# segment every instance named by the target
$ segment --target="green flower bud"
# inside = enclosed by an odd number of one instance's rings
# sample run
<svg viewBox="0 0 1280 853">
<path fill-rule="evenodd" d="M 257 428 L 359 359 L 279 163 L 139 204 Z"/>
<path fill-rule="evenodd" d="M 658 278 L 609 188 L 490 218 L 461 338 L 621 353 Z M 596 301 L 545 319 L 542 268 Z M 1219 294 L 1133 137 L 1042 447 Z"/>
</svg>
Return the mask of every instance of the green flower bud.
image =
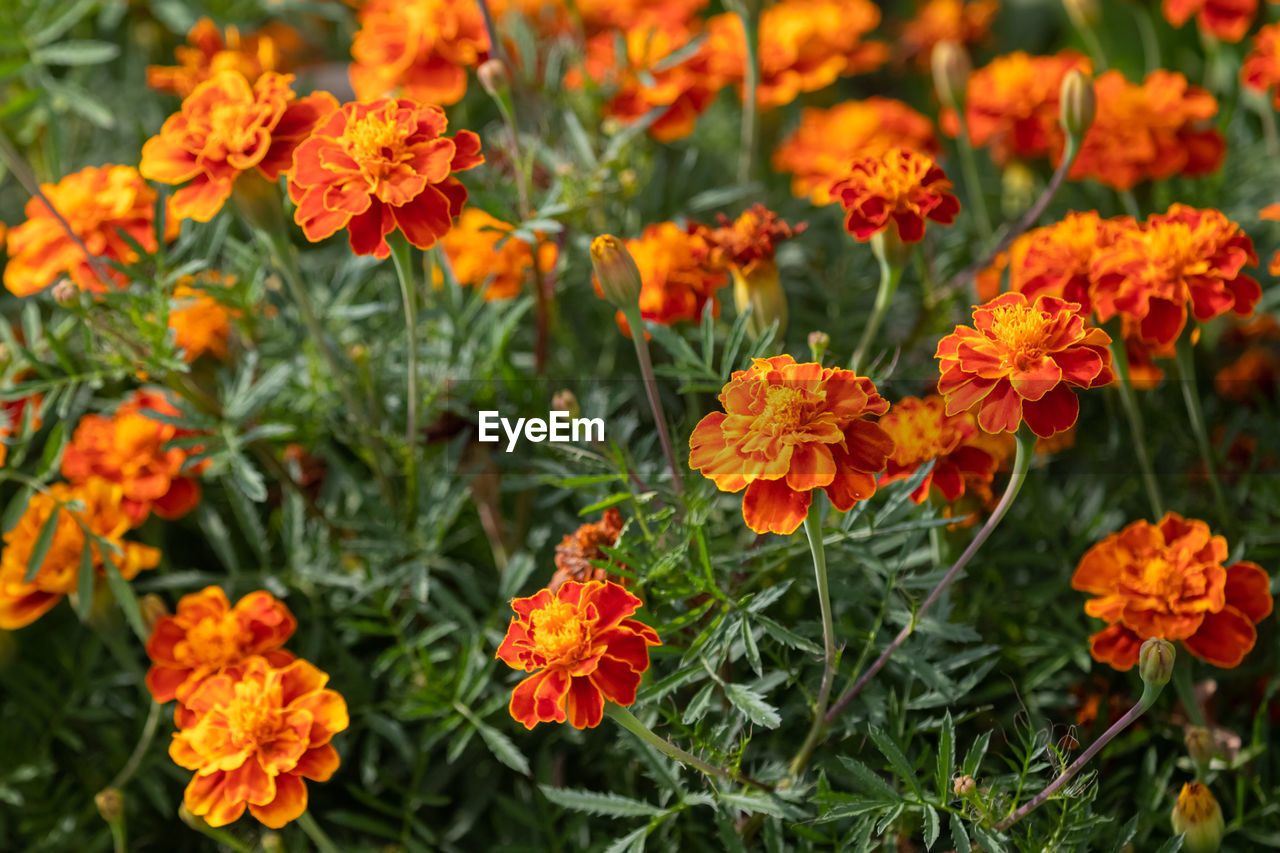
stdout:
<svg viewBox="0 0 1280 853">
<path fill-rule="evenodd" d="M 1141 645 L 1139 659 L 1139 670 L 1145 686 L 1161 688 L 1168 683 L 1172 676 L 1176 656 L 1172 642 L 1159 638 L 1150 638 Z"/>
<path fill-rule="evenodd" d="M 1096 97 L 1092 78 L 1077 69 L 1073 69 L 1064 76 L 1060 92 L 1060 122 L 1063 128 L 1077 144 L 1082 140 L 1093 123 L 1096 111 Z"/>
<path fill-rule="evenodd" d="M 642 283 L 638 267 L 622 241 L 612 235 L 605 234 L 596 237 L 591 243 L 590 252 L 595 275 L 604 296 L 617 308 L 624 309 L 638 305 Z"/>
<path fill-rule="evenodd" d="M 969 58 L 963 47 L 954 41 L 942 40 L 934 46 L 931 56 L 932 71 L 934 86 L 940 101 L 945 105 L 957 110 L 962 109 L 966 92 L 967 84 L 972 68 Z"/>
</svg>

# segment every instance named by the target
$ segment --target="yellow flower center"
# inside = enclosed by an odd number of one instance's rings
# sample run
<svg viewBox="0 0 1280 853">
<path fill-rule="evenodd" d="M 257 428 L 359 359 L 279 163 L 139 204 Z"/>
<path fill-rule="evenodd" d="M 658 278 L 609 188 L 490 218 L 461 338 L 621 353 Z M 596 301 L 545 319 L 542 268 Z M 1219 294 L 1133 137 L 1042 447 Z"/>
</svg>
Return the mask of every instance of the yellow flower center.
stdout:
<svg viewBox="0 0 1280 853">
<path fill-rule="evenodd" d="M 237 621 L 234 618 L 211 616 L 201 620 L 188 630 L 186 645 L 185 663 L 219 667 L 242 657 L 243 634 Z"/>
<path fill-rule="evenodd" d="M 1151 226 L 1145 235 L 1146 253 L 1154 273 L 1165 278 L 1177 278 L 1183 275 L 1207 271 L 1208 263 L 1204 256 L 1203 243 L 1189 225 L 1183 222 L 1166 222 Z"/>
<path fill-rule="evenodd" d="M 256 140 L 255 131 L 260 123 L 252 120 L 253 116 L 250 111 L 254 105 L 242 102 L 218 103 L 209 113 L 209 133 L 211 140 L 219 143 L 229 151 L 240 151 L 251 146 Z"/>
<path fill-rule="evenodd" d="M 1043 356 L 1046 333 L 1047 315 L 1031 306 L 1011 304 L 996 307 L 992 313 L 991 333 L 1006 350 L 1005 360 L 1006 366 L 1013 366 L 1023 371 Z"/>
<path fill-rule="evenodd" d="M 242 682 L 235 685 L 235 699 L 225 711 L 228 732 L 233 745 L 239 748 L 260 746 L 272 742 L 280 728 L 280 711 L 270 699 L 260 683 Z"/>
<path fill-rule="evenodd" d="M 348 125 L 342 137 L 346 151 L 362 168 L 369 175 L 378 178 L 384 177 L 410 157 L 404 142 L 404 135 L 394 116 L 383 113 L 369 115 Z"/>
<path fill-rule="evenodd" d="M 754 430 L 776 435 L 788 433 L 797 429 L 803 421 L 809 406 L 807 396 L 803 389 L 789 385 L 776 385 L 768 388 L 764 408 L 757 417 L 753 425 Z"/>
<path fill-rule="evenodd" d="M 543 609 L 531 612 L 532 638 L 539 652 L 551 663 L 572 662 L 584 656 L 589 646 L 589 626 L 582 620 L 578 607 L 555 599 Z"/>
<path fill-rule="evenodd" d="M 1184 574 L 1180 568 L 1161 557 L 1153 557 L 1140 567 L 1140 573 L 1142 589 L 1149 594 L 1173 601 L 1181 596 L 1183 586 Z"/>
</svg>

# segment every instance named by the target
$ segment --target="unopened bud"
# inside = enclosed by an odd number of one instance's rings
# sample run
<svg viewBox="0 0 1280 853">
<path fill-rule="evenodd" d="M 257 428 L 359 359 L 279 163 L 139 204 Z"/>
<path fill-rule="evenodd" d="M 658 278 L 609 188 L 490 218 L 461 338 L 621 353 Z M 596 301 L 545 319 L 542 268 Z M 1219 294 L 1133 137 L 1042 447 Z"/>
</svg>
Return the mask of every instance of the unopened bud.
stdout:
<svg viewBox="0 0 1280 853">
<path fill-rule="evenodd" d="M 1100 19 L 1100 11 L 1097 0 L 1062 0 L 1065 9 L 1074 26 L 1082 30 L 1092 30 Z"/>
<path fill-rule="evenodd" d="M 149 635 L 154 632 L 155 625 L 163 618 L 170 615 L 166 603 L 157 594 L 148 594 L 141 597 L 138 602 L 142 622 L 144 627 Z"/>
<path fill-rule="evenodd" d="M 1221 808 L 1209 789 L 1199 782 L 1184 783 L 1171 816 L 1171 822 L 1174 833 L 1184 835 L 1182 849 L 1187 853 L 1215 853 L 1219 850 L 1225 826 Z"/>
<path fill-rule="evenodd" d="M 74 283 L 69 280 L 64 278 L 59 280 L 53 287 L 51 292 L 55 301 L 62 305 L 69 305 L 78 299 L 78 290 Z"/>
<path fill-rule="evenodd" d="M 808 344 L 810 351 L 812 360 L 816 362 L 821 362 L 825 353 L 830 345 L 830 336 L 826 333 L 822 331 L 814 331 L 809 334 L 808 339 Z"/>
<path fill-rule="evenodd" d="M 970 796 L 976 789 L 976 782 L 972 776 L 966 775 L 957 776 L 953 781 L 953 790 L 956 795 L 963 797 Z"/>
<path fill-rule="evenodd" d="M 284 850 L 282 839 L 280 835 L 273 831 L 267 831 L 262 834 L 259 840 L 260 847 L 267 853 L 275 853 Z"/>
<path fill-rule="evenodd" d="M 1060 92 L 1060 122 L 1063 128 L 1077 143 L 1082 139 L 1093 123 L 1096 111 L 1096 97 L 1092 78 L 1078 69 L 1073 69 L 1067 73 L 1063 80 Z"/>
<path fill-rule="evenodd" d="M 499 97 L 507 93 L 510 83 L 510 76 L 505 65 L 500 59 L 491 58 L 480 64 L 477 70 L 477 76 L 483 88 L 490 96 Z"/>
<path fill-rule="evenodd" d="M 571 390 L 563 389 L 554 394 L 551 401 L 551 411 L 566 411 L 571 418 L 575 419 L 579 417 L 581 412 L 579 404 L 575 394 Z"/>
<path fill-rule="evenodd" d="M 934 86 L 940 101 L 946 106 L 958 110 L 962 109 L 965 98 L 967 84 L 972 68 L 968 55 L 959 43 L 949 40 L 942 40 L 934 46 L 931 56 L 931 62 Z"/>
<path fill-rule="evenodd" d="M 603 295 L 616 307 L 624 310 L 638 305 L 642 283 L 639 271 L 634 260 L 622 241 L 612 235 L 604 234 L 596 237 L 591 243 L 590 252 L 594 271 Z"/>
<path fill-rule="evenodd" d="M 1199 726 L 1191 726 L 1186 729 L 1184 736 L 1184 742 L 1189 755 L 1198 768 L 1202 770 L 1207 769 L 1210 762 L 1214 755 L 1214 747 L 1212 734 L 1207 728 Z"/>
<path fill-rule="evenodd" d="M 95 795 L 95 803 L 102 818 L 109 823 L 116 823 L 123 817 L 124 809 L 124 801 L 122 792 L 118 788 L 110 787 L 102 790 Z"/>
<path fill-rule="evenodd" d="M 784 333 L 788 316 L 788 308 L 786 296 L 781 286 L 778 267 L 775 262 L 770 260 L 758 262 L 748 274 L 736 267 L 730 269 L 734 285 L 735 306 L 740 315 L 750 309 L 747 329 L 752 338 L 760 338 L 776 321 L 780 337 Z"/>
<path fill-rule="evenodd" d="M 1150 638 L 1141 645 L 1139 659 L 1139 671 L 1145 686 L 1161 688 L 1168 683 L 1172 676 L 1176 657 L 1173 645 L 1167 640 L 1156 638 Z"/>
<path fill-rule="evenodd" d="M 1009 220 L 1019 219 L 1034 202 L 1037 196 L 1034 171 L 1021 161 L 1013 160 L 1006 164 L 1002 172 L 1002 211 Z"/>
</svg>

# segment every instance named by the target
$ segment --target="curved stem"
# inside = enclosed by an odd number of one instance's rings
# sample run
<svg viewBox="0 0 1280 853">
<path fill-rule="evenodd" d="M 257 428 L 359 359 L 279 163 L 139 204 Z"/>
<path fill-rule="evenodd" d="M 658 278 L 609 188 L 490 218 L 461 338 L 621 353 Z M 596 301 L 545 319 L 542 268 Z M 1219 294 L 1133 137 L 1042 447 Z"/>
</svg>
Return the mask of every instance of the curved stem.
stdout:
<svg viewBox="0 0 1280 853">
<path fill-rule="evenodd" d="M 824 648 L 824 669 L 812 725 L 805 740 L 789 766 L 790 776 L 794 779 L 804 768 L 825 731 L 827 723 L 825 717 L 835 673 L 837 652 L 836 648 L 824 545 L 822 535 L 821 508 L 822 504 L 820 495 L 813 499 L 804 526 L 812 557 L 818 591 L 823 630 Z"/>
<path fill-rule="evenodd" d="M 758 13 L 752 12 L 738 4 L 732 4 L 743 28 L 746 48 L 741 134 L 737 179 L 739 184 L 747 184 L 751 179 L 754 162 L 758 120 L 759 51 L 758 24 Z"/>
<path fill-rule="evenodd" d="M 1034 449 L 1035 436 L 1024 423 L 1016 435 L 1016 454 L 1009 482 L 1001 499 L 986 522 L 965 550 L 931 592 L 910 620 L 873 664 L 861 675 L 850 689 L 831 707 L 826 716 L 826 721 L 829 725 L 843 709 L 855 698 L 884 666 L 895 651 L 903 644 L 940 596 L 947 589 L 994 530 L 1009 509 L 1026 479 Z"/>
<path fill-rule="evenodd" d="M 1147 496 L 1152 508 L 1154 519 L 1161 519 L 1164 514 L 1162 501 L 1158 483 L 1145 443 L 1145 431 L 1139 406 L 1131 382 L 1129 362 L 1122 339 L 1114 338 L 1111 347 L 1112 354 L 1118 380 L 1118 388 L 1122 403 L 1130 429 L 1131 443 L 1140 467 Z"/>
<path fill-rule="evenodd" d="M 418 416 L 417 311 L 417 293 L 413 280 L 410 244 L 402 237 L 396 234 L 391 242 L 393 260 L 400 286 L 405 314 L 407 341 L 407 389 L 406 458 L 405 462 L 406 482 L 405 509 L 407 526 L 412 527 L 417 511 L 417 420 Z"/>
<path fill-rule="evenodd" d="M 1180 701 L 1193 724 L 1200 727 L 1207 726 L 1202 708 L 1195 694 L 1193 682 L 1191 675 L 1191 661 L 1188 655 L 1180 655 L 1175 664 L 1172 680 Z"/>
<path fill-rule="evenodd" d="M 627 322 L 636 352 L 649 404 L 658 430 L 659 438 L 671 472 L 673 488 L 678 495 L 683 495 L 683 479 L 674 452 L 650 357 L 648 342 L 645 336 L 644 324 L 638 304 L 630 304 L 622 309 Z"/>
<path fill-rule="evenodd" d="M 882 254 L 878 253 L 880 272 L 880 279 L 873 309 L 851 360 L 851 369 L 856 373 L 860 371 L 881 324 L 892 301 L 903 272 L 903 265 L 889 263 Z"/>
<path fill-rule="evenodd" d="M 1208 477 L 1215 506 L 1220 522 L 1225 527 L 1231 526 L 1224 495 L 1215 468 L 1209 436 L 1197 387 L 1190 335 L 1184 335 L 1175 346 L 1175 370 L 1195 439 Z"/>
<path fill-rule="evenodd" d="M 984 241 L 990 238 L 992 234 L 991 220 L 978 174 L 975 151 L 972 144 L 962 104 L 962 108 L 957 110 L 959 129 L 957 140 L 960 155 L 961 167 L 969 197 L 974 209 L 981 236 Z"/>
<path fill-rule="evenodd" d="M 774 787 L 745 775 L 710 764 L 671 743 L 655 733 L 626 708 L 614 703 L 607 703 L 605 713 L 621 726 L 647 744 L 673 759 L 707 775 L 757 788 L 766 791 L 773 791 Z"/>
<path fill-rule="evenodd" d="M 161 715 L 161 710 L 163 706 L 159 703 L 152 701 L 138 741 L 126 763 L 106 787 L 120 789 L 131 779 L 140 765 L 154 738 Z"/>
<path fill-rule="evenodd" d="M 339 849 L 316 822 L 309 811 L 304 811 L 297 819 L 298 824 L 313 842 L 320 853 L 339 853 Z"/>
<path fill-rule="evenodd" d="M 1142 45 L 1145 64 L 1145 72 L 1149 74 L 1161 67 L 1161 60 L 1159 40 L 1155 30 L 1150 8 L 1144 5 L 1135 4 L 1131 7 L 1135 15 Z"/>
</svg>

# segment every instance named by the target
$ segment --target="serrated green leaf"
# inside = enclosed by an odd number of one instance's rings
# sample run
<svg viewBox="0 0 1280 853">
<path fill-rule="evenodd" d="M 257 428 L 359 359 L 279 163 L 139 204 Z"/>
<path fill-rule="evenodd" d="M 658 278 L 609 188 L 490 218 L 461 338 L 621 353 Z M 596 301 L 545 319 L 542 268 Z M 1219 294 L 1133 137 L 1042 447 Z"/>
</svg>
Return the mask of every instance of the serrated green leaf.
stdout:
<svg viewBox="0 0 1280 853">
<path fill-rule="evenodd" d="M 858 760 L 845 756 L 839 756 L 839 761 L 848 772 L 853 775 L 856 787 L 871 798 L 887 802 L 899 802 L 903 799 L 901 794 L 870 768 Z"/>
<path fill-rule="evenodd" d="M 933 806 L 926 804 L 923 810 L 923 828 L 925 845 L 928 849 L 932 849 L 940 834 L 940 819 L 937 811 Z"/>
<path fill-rule="evenodd" d="M 499 730 L 480 721 L 476 721 L 476 726 L 482 739 L 490 751 L 498 761 L 514 771 L 526 776 L 530 775 L 531 769 L 527 759 L 511 739 Z"/>
<path fill-rule="evenodd" d="M 92 609 L 95 575 L 90 542 L 86 540 L 83 545 L 77 579 L 77 602 L 76 613 L 82 622 L 87 622 Z"/>
<path fill-rule="evenodd" d="M 548 800 L 565 809 L 610 817 L 630 817 L 639 816 L 650 817 L 662 814 L 663 810 L 648 803 L 615 794 L 568 788 L 558 788 L 547 785 L 538 785 L 539 789 Z"/>
<path fill-rule="evenodd" d="M 113 43 L 95 40 L 70 40 L 38 48 L 32 55 L 33 60 L 43 65 L 92 65 L 107 62 L 117 57 L 120 52 L 119 47 Z"/>
<path fill-rule="evenodd" d="M 952 794 L 951 787 L 951 780 L 955 773 L 955 749 L 954 724 L 949 710 L 945 713 L 941 729 L 937 758 L 937 772 L 936 776 L 937 796 L 940 802 L 946 803 Z"/>
<path fill-rule="evenodd" d="M 692 725 L 702 718 L 709 709 L 713 698 L 715 694 L 716 682 L 710 680 L 694 697 L 688 704 L 682 716 L 682 722 L 686 725 Z"/>
<path fill-rule="evenodd" d="M 751 667 L 758 677 L 763 675 L 761 656 L 754 637 L 750 620 L 744 617 L 740 620 L 741 632 L 743 639 L 746 657 Z"/>
<path fill-rule="evenodd" d="M 917 778 L 912 766 L 900 748 L 888 734 L 878 727 L 872 726 L 869 730 L 870 737 L 881 752 L 889 762 L 897 776 L 910 787 L 913 793 L 919 798 L 924 798 Z"/>
<path fill-rule="evenodd" d="M 43 523 L 35 541 L 31 552 L 28 558 L 27 568 L 23 583 L 31 583 L 39 572 L 50 548 L 54 533 L 58 525 L 59 516 L 62 511 L 61 505 L 54 503 L 49 515 Z"/>
<path fill-rule="evenodd" d="M 764 697 L 754 690 L 743 685 L 738 684 L 726 683 L 724 687 L 725 692 L 731 703 L 745 714 L 754 723 L 771 729 L 778 727 L 781 723 L 781 718 L 776 709 L 765 701 Z"/>
<path fill-rule="evenodd" d="M 971 853 L 972 849 L 970 840 L 963 819 L 956 815 L 950 816 L 950 828 L 952 841 L 955 847 L 956 853 Z"/>
<path fill-rule="evenodd" d="M 650 825 L 646 824 L 613 842 L 606 848 L 605 853 L 643 853 L 646 838 L 651 829 Z"/>
<path fill-rule="evenodd" d="M 964 774 L 977 777 L 983 759 L 988 749 L 992 734 L 989 730 L 977 738 L 966 753 L 962 766 Z"/>
<path fill-rule="evenodd" d="M 105 565 L 105 571 L 109 587 L 117 603 L 121 608 L 127 621 L 140 641 L 145 644 L 149 639 L 149 634 L 143 622 L 136 596 L 130 584 L 122 575 L 110 553 L 109 544 L 99 538 L 98 543 L 99 554 Z"/>
</svg>

